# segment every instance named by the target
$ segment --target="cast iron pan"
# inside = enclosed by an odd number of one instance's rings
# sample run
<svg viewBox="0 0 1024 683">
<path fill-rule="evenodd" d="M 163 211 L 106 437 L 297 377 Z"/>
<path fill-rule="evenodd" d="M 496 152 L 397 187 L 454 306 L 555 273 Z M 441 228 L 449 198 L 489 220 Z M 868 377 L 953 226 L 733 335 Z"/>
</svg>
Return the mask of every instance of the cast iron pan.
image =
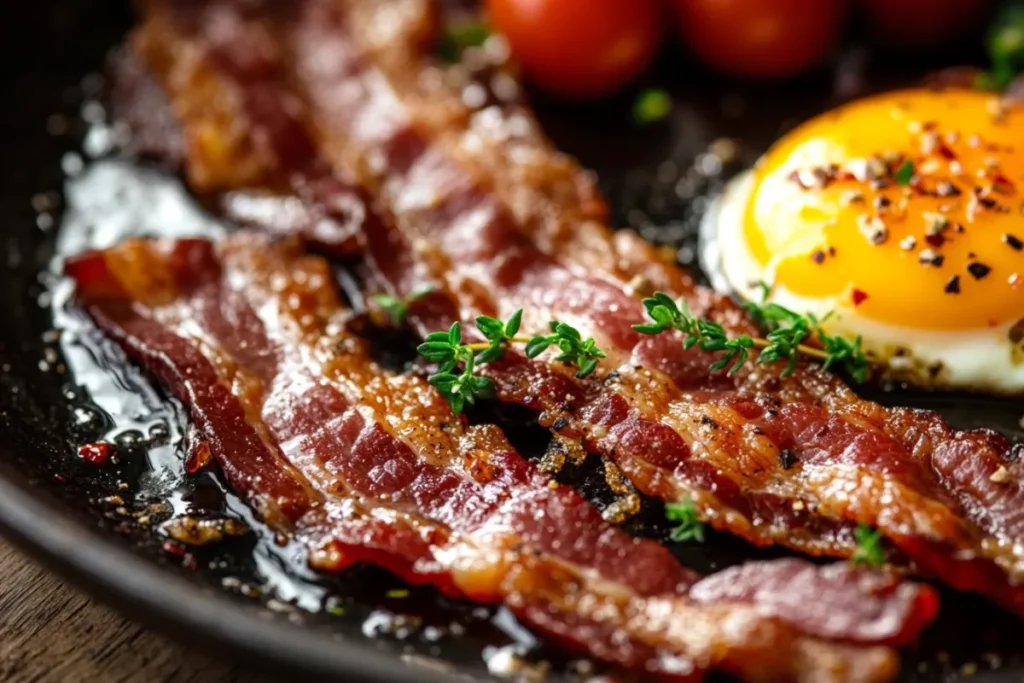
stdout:
<svg viewBox="0 0 1024 683">
<path fill-rule="evenodd" d="M 550 652 L 502 611 L 439 598 L 427 589 L 408 590 L 383 572 L 363 568 L 325 579 L 304 568 L 301 549 L 278 545 L 213 474 L 184 477 L 180 450 L 187 427 L 180 407 L 98 335 L 69 298 L 67 286 L 54 275 L 58 250 L 106 240 L 120 229 L 216 231 L 215 221 L 177 193 L 177 180 L 159 169 L 117 159 L 118 130 L 103 118 L 101 82 L 94 77 L 132 22 L 127 6 L 102 0 L 57 0 L 19 8 L 24 16 L 1 26 L 0 201 L 3 270 L 0 279 L 0 503 L 0 524 L 7 535 L 54 569 L 140 620 L 193 645 L 247 656 L 307 678 L 395 681 L 485 680 L 489 666 L 532 673 L 548 670 L 552 680 L 575 680 L 601 668 Z M 725 176 L 747 164 L 784 129 L 844 97 L 917 79 L 936 64 L 889 60 L 852 47 L 834 67 L 784 88 L 721 83 L 671 53 L 649 79 L 676 91 L 677 105 L 670 119 L 640 129 L 629 121 L 630 96 L 585 109 L 537 99 L 538 113 L 556 141 L 597 171 L 620 224 L 633 226 L 650 239 L 675 247 L 682 262 L 695 262 L 697 222 Z M 1022 622 L 977 598 L 944 591 L 943 615 L 918 646 L 905 652 L 903 681 L 999 681 L 1024 679 L 1024 645 L 1018 636 Z M 875 400 L 937 408 L 959 427 L 988 426 L 1022 439 L 1019 401 L 873 390 Z M 174 513 L 211 518 L 232 517 L 251 524 L 252 534 L 196 553 L 166 552 L 158 526 Z M 704 545 L 673 547 L 684 563 L 704 571 L 770 552 L 756 551 L 717 534 Z M 499 421 L 526 454 L 543 452 L 547 436 L 518 411 L 496 408 L 473 417 Z M 600 507 L 613 500 L 590 464 L 562 473 Z M 660 503 L 645 500 L 642 512 L 626 525 L 630 532 L 665 540 Z M 77 457 L 78 446 L 102 439 L 116 443 L 116 464 L 98 468 Z M 739 141 L 739 154 L 723 167 L 704 152 L 721 136 Z M 400 368 L 410 357 L 403 340 L 380 339 L 380 357 Z M 942 61 L 977 58 L 968 52 Z"/>
</svg>

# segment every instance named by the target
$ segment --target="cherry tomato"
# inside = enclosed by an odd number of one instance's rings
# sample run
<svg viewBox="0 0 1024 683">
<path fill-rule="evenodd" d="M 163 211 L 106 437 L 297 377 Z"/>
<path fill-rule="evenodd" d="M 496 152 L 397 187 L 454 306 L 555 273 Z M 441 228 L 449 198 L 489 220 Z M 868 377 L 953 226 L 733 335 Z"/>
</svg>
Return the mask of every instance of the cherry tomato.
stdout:
<svg viewBox="0 0 1024 683">
<path fill-rule="evenodd" d="M 671 0 L 681 33 L 687 45 L 698 58 L 719 70 L 732 75 L 746 77 L 787 77 L 795 75 L 819 63 L 834 44 L 841 30 L 845 11 L 845 0 Z"/>
<path fill-rule="evenodd" d="M 592 97 L 606 94 L 625 85 L 646 69 L 658 47 L 661 35 L 661 0 L 487 0 L 487 13 L 492 26 L 508 40 L 513 55 L 530 79 L 545 89 L 557 94 L 575 97 Z"/>
<path fill-rule="evenodd" d="M 970 33 L 980 27 L 992 8 L 992 0 L 859 0 L 859 4 L 866 15 L 874 33 L 885 42 L 892 45 L 912 47 L 931 47 Z"/>
</svg>

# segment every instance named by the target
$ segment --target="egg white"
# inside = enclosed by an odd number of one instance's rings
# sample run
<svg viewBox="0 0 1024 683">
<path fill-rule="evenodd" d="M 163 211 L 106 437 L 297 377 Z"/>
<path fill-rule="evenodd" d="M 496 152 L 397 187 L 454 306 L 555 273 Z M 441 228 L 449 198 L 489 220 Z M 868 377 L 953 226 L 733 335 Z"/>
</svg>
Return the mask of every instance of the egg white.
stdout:
<svg viewBox="0 0 1024 683">
<path fill-rule="evenodd" d="M 820 317 L 832 312 L 824 327 L 827 332 L 851 338 L 861 335 L 863 348 L 887 363 L 885 378 L 924 386 L 965 389 L 1012 395 L 1024 395 L 1024 348 L 1011 342 L 1008 334 L 1013 324 L 959 331 L 938 331 L 885 323 L 867 318 L 851 306 L 837 299 L 802 296 L 775 282 L 775 262 L 762 267 L 751 253 L 743 234 L 745 210 L 754 189 L 754 174 L 748 171 L 732 179 L 721 196 L 712 203 L 701 225 L 701 263 L 717 290 L 748 300 L 760 300 L 760 281 L 772 285 L 771 300 L 798 313 L 812 313 Z"/>
</svg>

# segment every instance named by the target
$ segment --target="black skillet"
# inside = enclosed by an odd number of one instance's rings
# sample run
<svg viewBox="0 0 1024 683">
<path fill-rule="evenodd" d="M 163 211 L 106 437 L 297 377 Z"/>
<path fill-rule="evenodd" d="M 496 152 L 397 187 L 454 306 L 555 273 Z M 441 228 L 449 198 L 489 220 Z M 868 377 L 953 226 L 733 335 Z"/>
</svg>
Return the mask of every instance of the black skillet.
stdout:
<svg viewBox="0 0 1024 683">
<path fill-rule="evenodd" d="M 132 22 L 127 5 L 100 0 L 57 0 L 20 7 L 0 27 L 2 102 L 0 109 L 0 215 L 3 221 L 0 345 L 0 524 L 7 535 L 57 571 L 144 622 L 195 646 L 246 655 L 286 672 L 345 680 L 422 681 L 488 678 L 485 663 L 516 662 L 532 671 L 549 666 L 553 678 L 573 680 L 590 665 L 563 660 L 518 628 L 503 612 L 436 598 L 428 589 L 408 591 L 380 571 L 358 570 L 330 580 L 308 574 L 297 550 L 268 543 L 265 530 L 215 549 L 184 555 L 166 552 L 156 527 L 139 521 L 140 509 L 159 522 L 171 508 L 201 515 L 245 517 L 245 508 L 210 475 L 185 479 L 179 458 L 185 425 L 177 405 L 121 360 L 117 351 L 96 336 L 49 274 L 65 205 L 64 176 L 77 174 L 87 119 L 99 120 L 99 109 L 84 104 L 100 92 L 100 83 L 86 76 L 102 71 L 105 56 Z M 650 79 L 677 91 L 677 105 L 670 119 L 641 129 L 630 122 L 629 97 L 585 109 L 538 100 L 538 112 L 557 142 L 597 170 L 620 223 L 634 226 L 650 238 L 676 247 L 683 262 L 694 258 L 696 222 L 724 175 L 748 162 L 785 128 L 836 100 L 835 72 L 830 70 L 780 89 L 717 83 L 672 53 Z M 1020 644 L 1021 622 L 974 597 L 944 592 L 943 616 L 916 649 L 905 653 L 904 681 L 1024 679 L 1024 645 Z M 993 399 L 878 392 L 876 399 L 938 408 L 961 427 L 990 426 L 1021 438 L 1021 405 Z M 931 65 L 898 60 L 900 73 L 854 49 L 841 59 L 839 89 L 845 94 L 916 79 Z M 117 182 L 100 186 L 71 181 L 79 200 L 100 206 L 66 229 L 87 231 L 103 220 L 103 209 L 145 224 L 153 207 L 146 199 L 125 210 L 134 195 Z M 708 570 L 755 554 L 740 543 L 718 536 L 705 545 L 674 548 L 686 564 Z M 699 154 L 722 135 L 741 141 L 739 158 L 720 172 Z M 542 451 L 544 435 L 526 428 L 523 416 L 501 410 L 481 417 L 513 425 L 525 452 Z M 116 464 L 97 468 L 76 457 L 78 446 L 101 438 L 116 441 Z M 659 505 L 646 500 L 643 513 L 628 526 L 635 533 L 664 538 Z M 611 498 L 586 466 L 565 474 L 600 506 Z M 382 339 L 383 354 L 400 364 L 405 348 Z M 174 181 L 149 170 L 139 172 L 160 188 Z M 65 331 L 54 334 L 54 311 Z"/>
</svg>

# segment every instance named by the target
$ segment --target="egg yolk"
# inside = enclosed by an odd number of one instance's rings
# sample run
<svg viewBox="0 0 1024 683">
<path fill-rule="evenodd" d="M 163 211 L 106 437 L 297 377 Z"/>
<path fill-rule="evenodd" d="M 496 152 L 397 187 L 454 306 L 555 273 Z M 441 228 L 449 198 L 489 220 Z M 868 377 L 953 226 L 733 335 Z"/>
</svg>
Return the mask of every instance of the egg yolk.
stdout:
<svg viewBox="0 0 1024 683">
<path fill-rule="evenodd" d="M 933 330 L 971 329 L 1007 324 L 1024 315 L 1024 106 L 1006 103 L 991 94 L 976 91 L 919 89 L 889 93 L 855 102 L 808 121 L 773 146 L 754 170 L 754 191 L 745 209 L 743 232 L 752 256 L 766 268 L 768 279 L 798 295 L 831 299 L 877 321 Z"/>
</svg>

